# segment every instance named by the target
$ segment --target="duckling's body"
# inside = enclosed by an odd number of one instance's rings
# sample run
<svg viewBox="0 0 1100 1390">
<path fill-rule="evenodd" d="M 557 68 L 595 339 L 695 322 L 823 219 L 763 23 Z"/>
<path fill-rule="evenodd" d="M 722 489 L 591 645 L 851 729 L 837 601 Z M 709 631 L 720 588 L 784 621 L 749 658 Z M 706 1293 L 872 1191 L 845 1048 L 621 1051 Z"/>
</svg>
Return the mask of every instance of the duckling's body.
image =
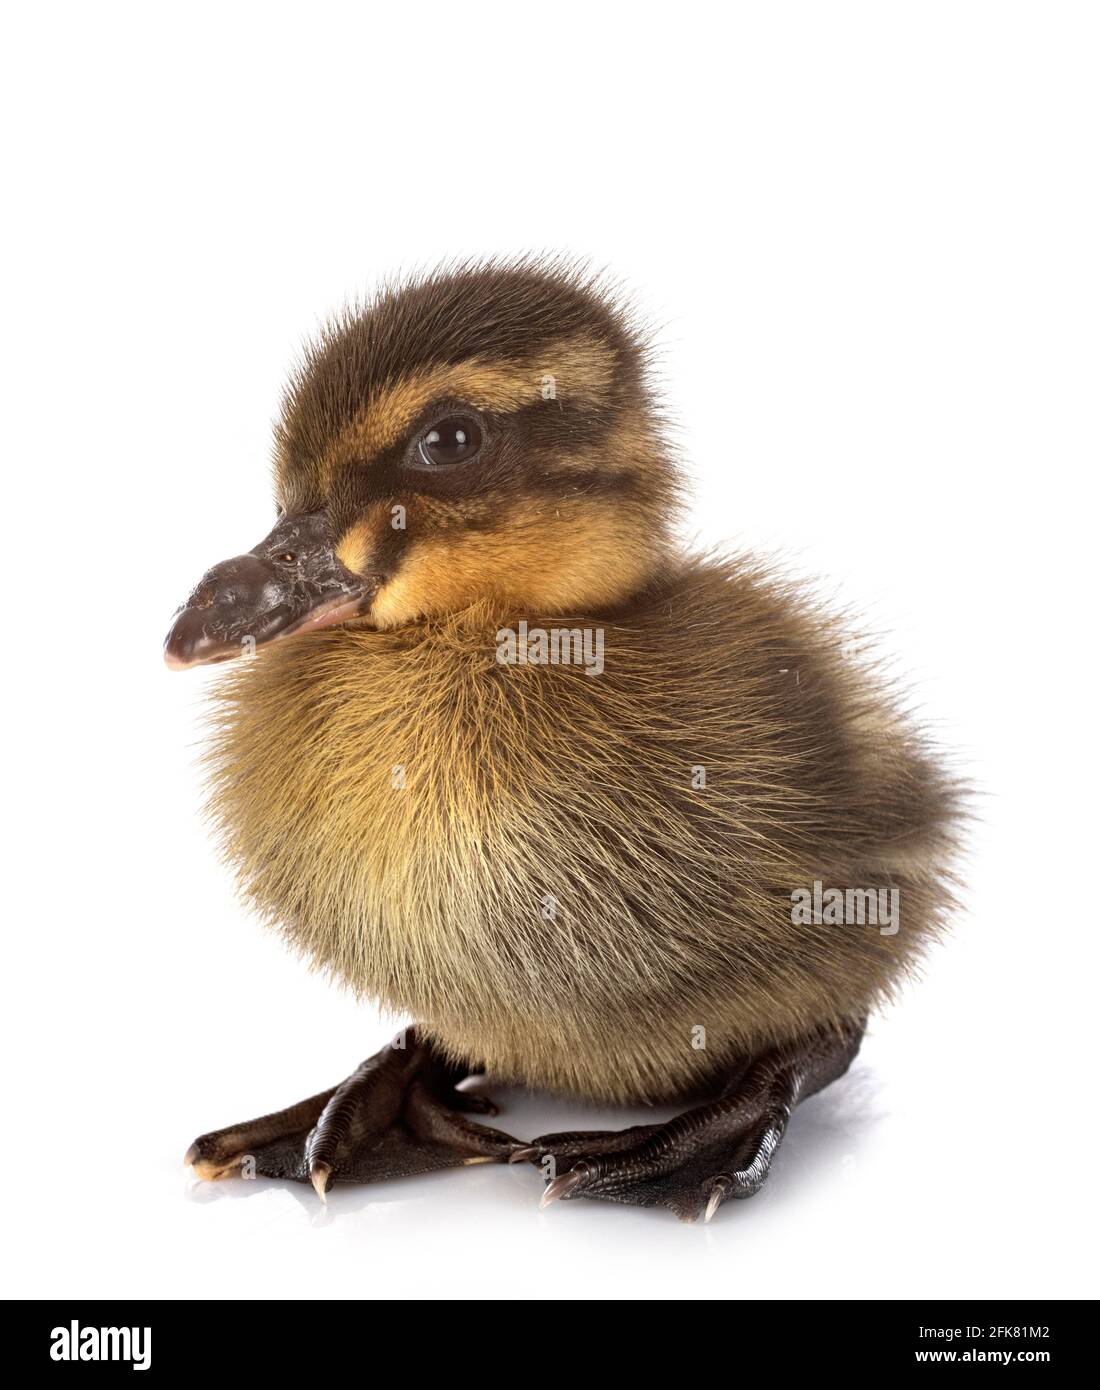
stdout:
<svg viewBox="0 0 1100 1390">
<path fill-rule="evenodd" d="M 601 1196 L 693 1214 L 758 1189 L 793 1105 L 848 1066 L 868 1014 L 942 925 L 960 795 L 847 633 L 794 586 L 751 562 L 687 555 L 673 533 L 679 478 L 645 385 L 645 349 L 616 308 L 574 273 L 524 264 L 463 270 L 389 292 L 324 335 L 291 385 L 276 442 L 280 521 L 256 550 L 209 572 L 169 636 L 171 663 L 217 660 L 260 645 L 221 682 L 212 758 L 214 819 L 246 893 L 307 957 L 362 993 L 418 1020 L 413 1045 L 372 1059 L 341 1087 L 275 1116 L 202 1137 L 189 1156 L 207 1177 L 237 1170 L 247 1149 L 264 1172 L 327 1183 L 516 1156 L 569 1162 L 547 1195 Z M 505 1080 L 617 1102 L 718 1094 L 671 1125 L 608 1135 L 549 1136 L 527 1147 L 460 1116 L 476 1104 L 452 1086 L 481 1068 Z M 840 921 L 819 906 L 836 889 L 863 902 L 858 920 Z"/>
<path fill-rule="evenodd" d="M 836 628 L 749 567 L 714 560 L 690 562 L 617 614 L 527 615 L 482 603 L 456 616 L 386 632 L 341 628 L 274 647 L 264 659 L 236 664 L 222 689 L 216 808 L 230 854 L 256 903 L 312 959 L 366 995 L 420 1020 L 421 1032 L 457 1061 L 478 1060 L 500 1078 L 615 1101 L 677 1096 L 705 1081 L 736 1057 L 869 1011 L 938 925 L 944 786 L 881 694 L 870 705 L 867 681 Z M 815 883 L 900 888 L 900 930 L 792 923 L 792 892 Z M 497 632 L 603 628 L 603 671 L 589 676 L 583 664 L 501 665 Z"/>
</svg>

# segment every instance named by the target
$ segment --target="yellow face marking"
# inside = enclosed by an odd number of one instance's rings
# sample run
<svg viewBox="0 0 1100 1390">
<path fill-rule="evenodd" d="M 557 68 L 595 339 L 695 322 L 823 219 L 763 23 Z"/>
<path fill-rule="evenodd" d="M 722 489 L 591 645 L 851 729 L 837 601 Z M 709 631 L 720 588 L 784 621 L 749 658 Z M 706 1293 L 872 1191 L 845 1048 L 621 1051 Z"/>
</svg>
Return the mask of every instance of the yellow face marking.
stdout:
<svg viewBox="0 0 1100 1390">
<path fill-rule="evenodd" d="M 613 605 L 629 596 L 647 579 L 659 561 L 660 550 L 641 521 L 615 502 L 598 503 L 590 499 L 570 504 L 562 501 L 550 505 L 520 504 L 502 515 L 496 529 L 479 531 L 476 537 L 429 535 L 410 548 L 392 579 L 381 588 L 372 606 L 371 617 L 379 628 L 395 627 L 413 620 L 459 610 L 485 598 L 496 598 L 541 610 L 566 612 Z"/>
<path fill-rule="evenodd" d="M 364 573 L 368 555 L 372 547 L 372 538 L 377 524 L 378 508 L 372 508 L 370 513 L 358 520 L 343 534 L 335 548 L 335 554 L 342 564 L 354 573 Z"/>
<path fill-rule="evenodd" d="M 398 441 L 421 412 L 434 400 L 454 398 L 486 411 L 510 412 L 539 400 L 566 400 L 598 406 L 607 402 L 617 366 L 614 354 L 606 344 L 589 338 L 573 338 L 551 345 L 537 362 L 526 364 L 478 359 L 407 374 L 377 393 L 370 404 L 347 424 L 325 452 L 322 471 L 328 476 L 346 464 L 365 461 Z"/>
</svg>

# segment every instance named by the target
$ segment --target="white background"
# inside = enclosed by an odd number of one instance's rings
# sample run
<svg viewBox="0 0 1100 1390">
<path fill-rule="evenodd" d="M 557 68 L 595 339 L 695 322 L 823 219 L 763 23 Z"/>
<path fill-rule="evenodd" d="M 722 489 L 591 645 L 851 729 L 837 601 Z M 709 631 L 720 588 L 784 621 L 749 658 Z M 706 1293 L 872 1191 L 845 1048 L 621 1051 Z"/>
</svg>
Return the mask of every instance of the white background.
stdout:
<svg viewBox="0 0 1100 1390">
<path fill-rule="evenodd" d="M 916 5 L 46 5 L 9 10 L 2 35 L 4 588 L 7 865 L 3 946 L 4 1287 L 10 1295 L 620 1297 L 1095 1295 L 1096 1082 L 1093 599 L 1098 350 L 1097 15 L 1092 5 L 929 2 Z M 539 1210 L 536 1170 L 483 1168 L 335 1193 L 324 1214 L 311 1191 L 260 1182 L 193 1187 L 179 1161 L 195 1133 L 284 1105 L 338 1081 L 393 1027 L 303 968 L 236 903 L 201 826 L 196 756 L 206 672 L 169 676 L 159 646 L 174 609 L 207 564 L 252 546 L 271 526 L 268 442 L 283 372 L 319 318 L 384 275 L 447 257 L 530 249 L 578 252 L 625 280 L 659 330 L 667 390 L 696 482 L 699 535 L 782 552 L 883 629 L 941 734 L 959 749 L 986 793 L 968 871 L 967 913 L 901 1006 L 877 1020 L 852 1074 L 798 1111 L 766 1191 L 704 1227 L 588 1201 Z M 500 1124 L 518 1134 L 640 1118 L 507 1093 Z"/>
</svg>

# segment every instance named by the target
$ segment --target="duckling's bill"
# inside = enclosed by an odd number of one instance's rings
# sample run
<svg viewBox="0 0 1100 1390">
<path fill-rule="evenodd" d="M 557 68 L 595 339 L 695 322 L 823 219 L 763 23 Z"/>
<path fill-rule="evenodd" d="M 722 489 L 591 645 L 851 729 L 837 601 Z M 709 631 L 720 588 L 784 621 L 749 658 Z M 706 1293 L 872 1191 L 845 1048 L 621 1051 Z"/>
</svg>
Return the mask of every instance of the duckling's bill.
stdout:
<svg viewBox="0 0 1100 1390">
<path fill-rule="evenodd" d="M 281 637 L 316 630 L 364 616 L 369 610 L 378 583 L 347 568 L 335 553 L 336 539 L 325 512 L 282 517 L 270 534 L 252 551 L 217 564 L 207 571 L 176 616 L 165 642 L 165 662 L 174 670 L 229 660 Z"/>
</svg>

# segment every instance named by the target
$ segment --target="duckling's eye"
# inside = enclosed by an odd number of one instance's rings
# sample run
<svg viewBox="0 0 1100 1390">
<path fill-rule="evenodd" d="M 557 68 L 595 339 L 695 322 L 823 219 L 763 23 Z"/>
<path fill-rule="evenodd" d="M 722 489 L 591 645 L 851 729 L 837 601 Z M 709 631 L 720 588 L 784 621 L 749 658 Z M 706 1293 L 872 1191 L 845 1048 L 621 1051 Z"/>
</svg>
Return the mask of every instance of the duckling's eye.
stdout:
<svg viewBox="0 0 1100 1390">
<path fill-rule="evenodd" d="M 455 416 L 439 422 L 421 436 L 418 447 L 419 461 L 423 467 L 440 467 L 467 462 L 477 454 L 482 445 L 482 431 L 476 421 L 469 417 Z"/>
</svg>

